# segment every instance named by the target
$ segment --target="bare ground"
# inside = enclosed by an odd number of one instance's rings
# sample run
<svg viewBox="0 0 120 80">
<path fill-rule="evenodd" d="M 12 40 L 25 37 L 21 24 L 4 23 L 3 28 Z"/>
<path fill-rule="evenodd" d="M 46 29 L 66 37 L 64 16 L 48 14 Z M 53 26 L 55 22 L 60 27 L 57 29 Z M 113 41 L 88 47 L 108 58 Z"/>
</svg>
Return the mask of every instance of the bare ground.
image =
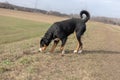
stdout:
<svg viewBox="0 0 120 80">
<path fill-rule="evenodd" d="M 59 45 L 55 52 L 56 53 L 49 54 L 45 54 L 48 52 L 43 53 L 39 53 L 38 51 L 39 45 L 39 38 L 37 38 L 16 42 L 3 45 L 0 45 L 0 80 L 120 80 L 120 31 L 120 27 L 107 24 L 100 23 L 94 22 L 90 22 L 86 25 L 88 25 L 87 30 L 82 39 L 84 46 L 84 50 L 82 54 L 73 54 L 73 51 L 76 45 L 76 40 L 74 36 L 72 35 L 70 36 L 66 45 L 66 53 L 64 57 L 60 56 L 59 47 Z M 49 47 L 47 51 L 48 51 L 50 47 Z"/>
</svg>

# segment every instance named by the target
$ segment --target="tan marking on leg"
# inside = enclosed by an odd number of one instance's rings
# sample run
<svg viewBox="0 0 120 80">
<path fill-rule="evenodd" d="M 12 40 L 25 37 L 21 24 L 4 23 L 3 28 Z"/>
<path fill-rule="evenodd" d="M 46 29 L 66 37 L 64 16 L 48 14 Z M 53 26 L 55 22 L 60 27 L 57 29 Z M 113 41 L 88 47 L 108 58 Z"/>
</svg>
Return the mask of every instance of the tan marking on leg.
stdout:
<svg viewBox="0 0 120 80">
<path fill-rule="evenodd" d="M 79 42 L 76 48 L 77 52 L 79 50 L 80 46 Z"/>
<path fill-rule="evenodd" d="M 79 49 L 80 46 L 79 41 L 74 51 L 74 53 L 77 53 Z M 74 32 L 74 34 L 77 40 L 76 32 Z"/>
<path fill-rule="evenodd" d="M 62 56 L 64 56 L 65 53 L 64 46 L 62 46 L 60 47 L 61 55 Z"/>
<path fill-rule="evenodd" d="M 64 56 L 65 53 L 64 46 L 62 46 L 60 47 L 61 55 L 62 56 Z"/>
<path fill-rule="evenodd" d="M 75 48 L 74 53 L 77 53 L 80 47 L 80 44 L 78 42 L 76 49 Z"/>
<path fill-rule="evenodd" d="M 61 46 L 60 48 L 61 52 L 64 48 L 64 46 Z"/>
<path fill-rule="evenodd" d="M 57 45 L 58 44 L 60 39 L 59 38 L 53 39 L 58 42 L 55 43 L 55 41 L 50 51 L 51 53 L 54 52 L 55 49 Z"/>
<path fill-rule="evenodd" d="M 74 51 L 74 53 L 81 53 L 82 51 L 82 45 L 80 45 L 79 41 L 76 48 Z M 75 33 L 76 38 L 77 40 L 76 31 Z M 81 43 L 81 38 L 80 41 Z"/>
<path fill-rule="evenodd" d="M 55 49 L 57 45 L 57 44 L 54 43 L 50 51 L 52 53 Z"/>
</svg>

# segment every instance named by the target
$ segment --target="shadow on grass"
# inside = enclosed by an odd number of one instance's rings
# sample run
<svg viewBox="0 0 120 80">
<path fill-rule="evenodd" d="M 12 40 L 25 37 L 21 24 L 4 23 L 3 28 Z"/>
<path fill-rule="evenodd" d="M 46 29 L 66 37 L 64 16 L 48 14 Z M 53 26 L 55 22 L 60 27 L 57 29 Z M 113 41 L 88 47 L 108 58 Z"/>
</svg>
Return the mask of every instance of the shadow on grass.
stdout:
<svg viewBox="0 0 120 80">
<path fill-rule="evenodd" d="M 120 51 L 114 51 L 102 50 L 82 50 L 84 51 L 80 54 L 120 54 Z M 74 50 L 66 50 L 65 53 L 68 54 L 72 54 Z M 60 51 L 55 52 L 58 53 L 60 53 Z"/>
<path fill-rule="evenodd" d="M 120 54 L 120 52 L 118 51 L 114 51 L 102 50 L 83 50 L 83 54 Z"/>
<path fill-rule="evenodd" d="M 83 50 L 83 52 L 79 54 L 120 54 L 120 51 L 115 51 L 101 50 Z M 27 51 L 23 51 L 23 54 L 27 55 L 31 55 L 41 53 L 37 51 L 25 50 Z M 75 51 L 73 50 L 65 50 L 65 54 L 75 54 L 73 52 Z M 59 54 L 62 52 L 60 51 L 55 51 L 55 53 L 52 53 L 50 54 L 56 54 L 56 53 Z M 45 53 L 47 53 L 46 51 Z"/>
<path fill-rule="evenodd" d="M 37 52 L 39 51 L 29 50 L 25 50 L 24 49 L 23 54 L 27 55 L 31 55 L 39 53 Z"/>
</svg>

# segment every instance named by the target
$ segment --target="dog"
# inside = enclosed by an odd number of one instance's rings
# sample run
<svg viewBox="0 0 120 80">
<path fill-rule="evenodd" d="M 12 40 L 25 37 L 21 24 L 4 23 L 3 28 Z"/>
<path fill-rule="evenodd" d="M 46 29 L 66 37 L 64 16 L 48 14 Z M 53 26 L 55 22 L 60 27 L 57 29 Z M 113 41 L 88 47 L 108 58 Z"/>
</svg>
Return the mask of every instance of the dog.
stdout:
<svg viewBox="0 0 120 80">
<path fill-rule="evenodd" d="M 54 53 L 53 52 L 60 40 L 62 43 L 60 49 L 62 54 L 66 53 L 65 52 L 64 47 L 66 43 L 67 39 L 67 37 L 71 34 L 75 32 L 78 43 L 78 44 L 75 50 L 74 49 L 74 53 L 81 53 L 82 51 L 83 45 L 81 41 L 81 37 L 84 33 L 86 30 L 86 22 L 90 19 L 90 15 L 88 11 L 84 10 L 83 9 L 80 13 L 80 17 L 82 18 L 73 18 L 66 20 L 58 22 L 56 22 L 52 25 L 51 26 L 47 31 L 44 36 L 40 41 L 40 46 L 39 51 L 41 52 L 45 51 L 48 46 L 53 39 L 54 41 L 54 43 L 50 51 L 50 53 Z M 83 16 L 86 15 L 85 17 Z"/>
</svg>

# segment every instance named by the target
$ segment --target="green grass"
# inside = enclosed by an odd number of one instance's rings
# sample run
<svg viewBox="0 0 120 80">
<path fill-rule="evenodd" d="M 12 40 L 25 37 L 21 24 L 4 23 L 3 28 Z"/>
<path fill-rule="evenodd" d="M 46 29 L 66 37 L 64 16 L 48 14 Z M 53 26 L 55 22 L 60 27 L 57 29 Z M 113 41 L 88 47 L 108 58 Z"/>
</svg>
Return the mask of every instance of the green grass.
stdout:
<svg viewBox="0 0 120 80">
<path fill-rule="evenodd" d="M 27 20 L 21 19 L 10 17 L 0 16 L 0 44 L 10 43 L 13 42 L 20 41 L 25 39 L 37 37 L 42 35 L 43 33 L 44 31 L 45 33 L 46 28 L 47 28 L 51 25 L 47 23 L 43 23 Z"/>
</svg>

